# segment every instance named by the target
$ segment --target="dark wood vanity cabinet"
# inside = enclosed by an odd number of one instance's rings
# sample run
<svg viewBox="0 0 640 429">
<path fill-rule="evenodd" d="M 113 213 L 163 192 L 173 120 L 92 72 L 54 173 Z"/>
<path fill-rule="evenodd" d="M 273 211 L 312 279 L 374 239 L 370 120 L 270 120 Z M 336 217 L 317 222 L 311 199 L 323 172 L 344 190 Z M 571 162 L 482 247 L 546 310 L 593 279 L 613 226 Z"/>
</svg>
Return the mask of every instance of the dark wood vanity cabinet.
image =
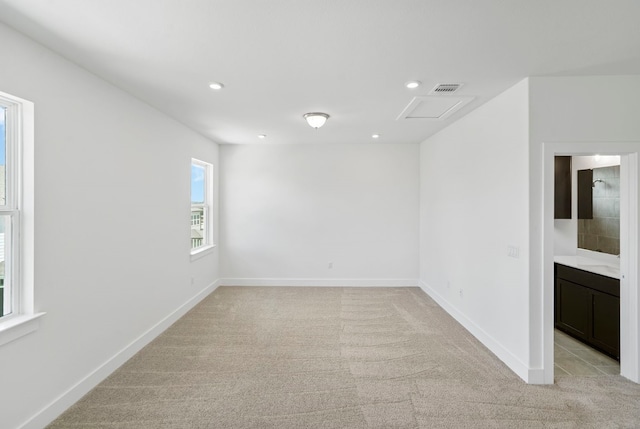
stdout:
<svg viewBox="0 0 640 429">
<path fill-rule="evenodd" d="M 603 352 L 619 360 L 620 317 L 619 280 L 555 263 L 555 325 L 557 329 L 561 330 Z"/>
</svg>

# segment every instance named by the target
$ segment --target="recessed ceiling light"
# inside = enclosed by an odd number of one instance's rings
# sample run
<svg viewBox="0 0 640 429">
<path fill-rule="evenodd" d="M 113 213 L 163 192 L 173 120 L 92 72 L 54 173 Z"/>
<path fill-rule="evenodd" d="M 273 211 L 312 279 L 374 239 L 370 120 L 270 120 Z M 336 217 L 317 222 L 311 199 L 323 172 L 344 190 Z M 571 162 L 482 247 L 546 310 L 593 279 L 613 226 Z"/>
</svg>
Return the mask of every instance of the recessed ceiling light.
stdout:
<svg viewBox="0 0 640 429">
<path fill-rule="evenodd" d="M 211 82 L 209 85 L 210 88 L 214 90 L 220 90 L 224 88 L 224 86 L 222 83 L 216 82 Z"/>
<path fill-rule="evenodd" d="M 372 137 L 373 139 L 377 139 L 381 136 L 378 134 L 373 134 Z"/>
<path fill-rule="evenodd" d="M 265 139 L 267 136 L 264 134 L 259 134 L 257 137 L 260 139 Z"/>
<path fill-rule="evenodd" d="M 410 81 L 405 83 L 405 86 L 410 89 L 414 89 L 420 86 L 421 84 L 421 82 L 417 81 Z"/>
</svg>

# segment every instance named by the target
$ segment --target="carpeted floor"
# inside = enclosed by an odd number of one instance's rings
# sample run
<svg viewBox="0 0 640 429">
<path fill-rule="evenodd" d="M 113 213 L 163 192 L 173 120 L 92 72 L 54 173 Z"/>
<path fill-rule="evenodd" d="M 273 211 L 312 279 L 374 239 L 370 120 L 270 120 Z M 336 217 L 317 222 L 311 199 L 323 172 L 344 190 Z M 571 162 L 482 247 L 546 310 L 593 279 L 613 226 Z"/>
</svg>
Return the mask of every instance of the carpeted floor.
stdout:
<svg viewBox="0 0 640 429">
<path fill-rule="evenodd" d="M 554 386 L 527 386 L 418 288 L 273 288 L 221 287 L 51 424 L 50 428 L 447 428 L 640 428 L 640 387 L 618 376 L 580 377 L 558 376 Z"/>
</svg>

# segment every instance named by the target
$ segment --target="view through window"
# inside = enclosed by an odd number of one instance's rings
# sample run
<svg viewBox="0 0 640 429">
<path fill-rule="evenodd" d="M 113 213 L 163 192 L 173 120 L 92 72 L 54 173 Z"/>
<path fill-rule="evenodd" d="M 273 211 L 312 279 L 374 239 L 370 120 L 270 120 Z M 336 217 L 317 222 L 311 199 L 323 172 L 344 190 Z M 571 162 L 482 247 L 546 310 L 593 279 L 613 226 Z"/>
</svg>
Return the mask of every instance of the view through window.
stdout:
<svg viewBox="0 0 640 429">
<path fill-rule="evenodd" d="M 8 283 L 5 288 L 5 272 L 6 266 L 5 262 L 7 254 L 6 243 L 9 236 L 8 232 L 11 224 L 11 217 L 6 215 L 0 215 L 0 310 L 2 310 L 1 317 L 12 312 L 11 306 L 12 302 L 11 297 L 11 290 Z M 0 110 L 0 206 L 6 207 L 7 203 L 6 198 L 6 128 L 6 108 L 2 107 Z"/>
<path fill-rule="evenodd" d="M 205 247 L 211 245 L 210 216 L 210 211 L 209 190 L 211 178 L 211 173 L 212 165 L 192 158 L 191 169 L 191 248 L 192 252 Z"/>
</svg>

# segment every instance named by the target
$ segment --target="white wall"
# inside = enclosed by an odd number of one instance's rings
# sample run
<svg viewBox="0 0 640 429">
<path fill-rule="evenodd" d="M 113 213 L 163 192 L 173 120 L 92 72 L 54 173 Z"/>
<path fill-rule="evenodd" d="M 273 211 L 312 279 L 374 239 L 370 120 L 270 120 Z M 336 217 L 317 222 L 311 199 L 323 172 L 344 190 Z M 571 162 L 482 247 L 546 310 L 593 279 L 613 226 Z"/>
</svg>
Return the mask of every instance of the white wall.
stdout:
<svg viewBox="0 0 640 429">
<path fill-rule="evenodd" d="M 544 187 L 553 188 L 553 157 L 543 158 L 543 146 L 562 148 L 555 154 L 599 154 L 634 153 L 640 149 L 640 122 L 636 119 L 640 106 L 640 76 L 599 76 L 595 77 L 556 77 L 527 79 L 421 144 L 421 247 L 420 278 L 422 287 L 521 377 L 532 383 L 553 382 L 553 193 L 543 194 Z M 640 371 L 639 346 L 640 318 L 637 310 L 640 306 L 640 295 L 634 280 L 625 280 L 633 287 L 625 288 L 626 300 L 621 311 L 629 320 L 628 327 L 621 330 L 627 345 L 622 353 L 632 357 L 623 361 L 622 373 L 636 380 Z M 638 279 L 637 253 L 630 256 L 628 279 Z M 520 260 L 505 258 L 505 246 L 520 246 Z M 631 231 L 640 231 L 640 225 L 631 225 Z M 439 187 L 428 187 L 432 183 L 441 183 Z M 548 234 L 545 220 L 549 217 Z"/>
<path fill-rule="evenodd" d="M 531 211 L 530 222 L 531 259 L 530 296 L 530 359 L 532 367 L 545 368 L 546 382 L 553 380 L 549 369 L 553 367 L 552 357 L 553 307 L 553 273 L 552 258 L 554 249 L 553 242 L 542 241 L 546 230 L 545 219 L 552 218 L 552 192 L 544 193 L 547 177 L 543 174 L 546 163 L 545 145 L 551 151 L 555 147 L 564 148 L 560 154 L 588 154 L 596 152 L 602 155 L 621 154 L 621 148 L 640 148 L 640 122 L 637 115 L 640 110 L 640 76 L 585 76 L 581 77 L 538 77 L 530 79 L 530 117 L 531 123 L 530 146 L 530 189 L 529 194 Z M 640 367 L 637 351 L 638 345 L 637 333 L 640 329 L 637 311 L 634 311 L 635 345 L 629 343 L 621 348 L 623 373 L 629 369 L 630 359 L 624 359 L 625 350 L 636 349 L 633 365 L 637 374 Z M 634 264 L 635 273 L 629 272 L 627 278 L 637 278 L 637 259 Z M 638 297 L 634 294 L 634 308 L 639 307 Z M 628 305 L 623 300 L 621 295 L 621 305 Z M 624 264 L 624 257 L 621 257 L 621 268 Z"/>
<path fill-rule="evenodd" d="M 528 205 L 528 83 L 526 79 L 421 144 L 420 269 L 421 286 L 459 321 L 525 380 L 528 376 Z M 519 249 L 519 258 L 507 257 L 509 245 Z"/>
<path fill-rule="evenodd" d="M 620 156 L 614 155 L 608 156 L 600 156 L 597 161 L 594 156 L 573 156 L 571 161 L 571 197 L 572 219 L 554 219 L 554 255 L 575 255 L 577 252 L 577 209 L 578 205 L 577 192 L 577 171 L 580 170 L 620 165 Z"/>
<path fill-rule="evenodd" d="M 279 285 L 416 285 L 418 274 L 418 216 L 419 180 L 418 145 L 407 144 L 275 145 L 221 145 L 221 241 L 224 284 Z"/>
<path fill-rule="evenodd" d="M 189 254 L 190 209 L 189 194 L 191 156 L 218 165 L 218 149 L 216 145 L 134 98 L 1 24 L 2 56 L 0 71 L 0 90 L 35 102 L 35 189 L 35 310 L 45 313 L 38 331 L 0 347 L 0 416 L 3 428 L 16 428 L 33 418 L 26 427 L 42 427 L 164 327 L 176 310 L 184 309 L 213 288 L 218 277 L 218 249 L 192 263 Z"/>
</svg>

